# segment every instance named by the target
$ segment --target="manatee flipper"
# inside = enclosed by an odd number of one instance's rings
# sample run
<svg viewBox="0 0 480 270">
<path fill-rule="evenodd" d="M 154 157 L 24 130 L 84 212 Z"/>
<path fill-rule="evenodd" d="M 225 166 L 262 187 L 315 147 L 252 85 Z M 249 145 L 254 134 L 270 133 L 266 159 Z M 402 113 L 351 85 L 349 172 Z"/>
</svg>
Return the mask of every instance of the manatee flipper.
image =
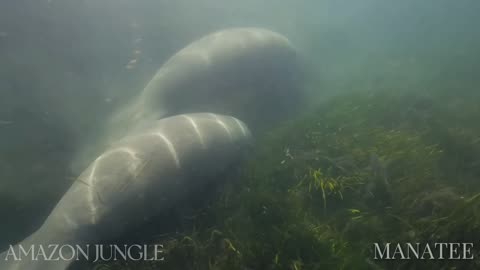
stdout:
<svg viewBox="0 0 480 270">
<path fill-rule="evenodd" d="M 41 227 L 35 233 L 13 248 L 17 250 L 20 245 L 26 248 L 32 245 L 80 245 L 93 244 L 118 237 L 128 228 L 141 224 L 144 220 L 171 206 L 198 188 L 206 185 L 230 165 L 236 163 L 251 140 L 250 132 L 244 123 L 234 117 L 205 113 L 179 115 L 152 122 L 149 127 L 128 135 L 114 144 L 94 161 L 79 177 L 58 203 Z M 4 260 L 7 253 L 2 253 L 0 257 L 0 270 L 65 270 L 72 261 L 32 261 L 24 258 L 20 261 Z"/>
</svg>

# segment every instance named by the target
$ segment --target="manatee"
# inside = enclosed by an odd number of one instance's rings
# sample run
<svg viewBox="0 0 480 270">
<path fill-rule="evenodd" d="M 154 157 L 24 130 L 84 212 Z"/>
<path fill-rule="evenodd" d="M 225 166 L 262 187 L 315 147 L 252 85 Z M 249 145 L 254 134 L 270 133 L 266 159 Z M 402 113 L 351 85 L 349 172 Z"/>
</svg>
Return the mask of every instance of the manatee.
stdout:
<svg viewBox="0 0 480 270">
<path fill-rule="evenodd" d="M 296 50 L 288 39 L 281 34 L 262 28 L 230 28 L 211 33 L 191 43 L 179 51 L 164 63 L 148 83 L 146 87 L 113 114 L 99 133 L 94 135 L 76 155 L 72 164 L 73 171 L 80 171 L 89 161 L 103 150 L 107 144 L 124 136 L 128 133 L 149 126 L 152 121 L 178 114 L 201 112 L 209 112 L 234 116 L 246 123 L 256 135 L 268 129 L 273 125 L 293 114 L 301 103 L 302 95 L 300 90 L 300 67 Z"/>
<path fill-rule="evenodd" d="M 109 131 L 119 136 L 152 120 L 176 114 L 207 111 L 222 114 L 233 115 L 243 121 L 253 130 L 267 125 L 275 120 L 284 119 L 284 114 L 297 105 L 301 96 L 298 91 L 299 67 L 296 51 L 288 39 L 280 34 L 261 28 L 234 28 L 223 30 L 204 36 L 177 52 L 161 67 L 139 95 L 127 106 L 114 115 L 112 122 L 115 128 Z"/>
<path fill-rule="evenodd" d="M 230 116 L 206 113 L 176 115 L 155 121 L 148 127 L 126 135 L 95 159 L 90 165 L 78 178 L 64 195 L 39 229 L 19 244 L 25 248 L 34 245 L 83 245 L 104 241 L 118 237 L 126 230 L 142 223 L 145 218 L 151 217 L 184 199 L 195 190 L 209 183 L 229 166 L 237 163 L 251 142 L 250 131 L 243 122 Z M 0 270 L 65 270 L 73 261 L 37 261 L 25 260 L 14 262 L 11 257 L 6 261 L 7 251 L 0 255 Z"/>
</svg>

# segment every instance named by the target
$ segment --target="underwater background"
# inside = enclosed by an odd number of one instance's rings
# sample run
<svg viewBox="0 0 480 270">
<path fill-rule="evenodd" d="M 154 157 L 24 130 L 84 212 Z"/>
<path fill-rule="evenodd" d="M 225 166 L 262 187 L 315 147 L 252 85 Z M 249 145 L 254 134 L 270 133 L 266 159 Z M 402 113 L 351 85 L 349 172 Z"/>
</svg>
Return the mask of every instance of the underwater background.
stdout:
<svg viewBox="0 0 480 270">
<path fill-rule="evenodd" d="M 134 0 L 3 0 L 0 6 L 0 250 L 19 241 L 39 227 L 54 206 L 84 168 L 76 162 L 76 156 L 97 134 L 99 127 L 112 112 L 140 91 L 164 62 L 181 48 L 206 34 L 228 27 L 250 26 L 267 28 L 287 36 L 300 54 L 305 71 L 305 109 L 293 118 L 257 136 L 255 150 L 245 165 L 233 171 L 227 184 L 185 203 L 151 221 L 142 230 L 129 233 L 128 239 L 165 244 L 167 261 L 149 265 L 142 263 L 85 263 L 77 269 L 388 269 L 479 269 L 479 249 L 474 260 L 463 261 L 429 260 L 373 261 L 372 242 L 477 242 L 480 237 L 480 75 L 480 2 L 473 0 L 382 1 L 378 0 L 313 1 L 301 0 L 256 1 L 182 0 L 172 1 Z"/>
</svg>

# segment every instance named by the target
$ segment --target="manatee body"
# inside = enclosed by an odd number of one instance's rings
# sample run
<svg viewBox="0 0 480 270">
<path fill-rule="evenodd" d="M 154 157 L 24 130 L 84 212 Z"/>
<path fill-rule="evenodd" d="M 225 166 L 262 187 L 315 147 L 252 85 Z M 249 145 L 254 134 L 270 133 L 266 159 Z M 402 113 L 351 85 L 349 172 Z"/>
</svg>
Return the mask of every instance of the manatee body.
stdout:
<svg viewBox="0 0 480 270">
<path fill-rule="evenodd" d="M 233 28 L 212 33 L 192 43 L 175 54 L 160 68 L 134 102 L 114 116 L 113 122 L 124 128 L 123 132 L 154 119 L 177 114 L 207 111 L 216 113 L 232 115 L 242 120 L 252 129 L 256 129 L 265 125 L 276 119 L 284 118 L 282 114 L 288 111 L 295 106 L 300 96 L 298 92 L 298 68 L 297 55 L 295 50 L 287 38 L 277 33 L 261 28 Z M 122 131 L 116 136 L 123 136 Z"/>
<path fill-rule="evenodd" d="M 19 244 L 27 248 L 31 245 L 66 244 L 76 245 L 91 244 L 117 237 L 128 228 L 141 223 L 147 218 L 185 198 L 192 190 L 205 185 L 223 171 L 227 166 L 236 163 L 251 141 L 250 132 L 244 123 L 233 117 L 207 113 L 187 114 L 170 117 L 154 122 L 150 127 L 129 135 L 113 144 L 111 148 L 95 159 L 65 194 L 38 231 Z M 5 251 L 0 257 L 0 269 L 5 270 L 19 269 L 24 270 L 65 270 L 71 262 L 67 261 L 35 261 L 23 260 L 19 262 L 5 261 Z"/>
<path fill-rule="evenodd" d="M 262 28 L 231 28 L 212 33 L 193 42 L 179 51 L 162 65 L 144 89 L 130 102 L 114 113 L 99 136 L 89 142 L 76 156 L 72 164 L 73 171 L 79 171 L 109 143 L 122 137 L 129 133 L 149 126 L 151 122 L 172 115 L 207 111 L 220 114 L 232 115 L 246 123 L 254 133 L 264 131 L 277 122 L 284 119 L 296 110 L 302 98 L 299 83 L 300 70 L 296 51 L 288 39 L 281 34 Z"/>
</svg>

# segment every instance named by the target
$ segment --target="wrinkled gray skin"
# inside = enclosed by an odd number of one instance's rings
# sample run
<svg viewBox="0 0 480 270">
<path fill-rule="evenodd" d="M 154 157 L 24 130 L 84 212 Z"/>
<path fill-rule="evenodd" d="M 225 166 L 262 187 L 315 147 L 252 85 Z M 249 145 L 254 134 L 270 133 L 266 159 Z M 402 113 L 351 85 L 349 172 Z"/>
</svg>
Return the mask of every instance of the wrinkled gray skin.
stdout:
<svg viewBox="0 0 480 270">
<path fill-rule="evenodd" d="M 235 116 L 243 121 L 253 130 L 279 119 L 284 119 L 283 115 L 296 105 L 299 94 L 297 85 L 299 73 L 296 51 L 286 37 L 272 31 L 260 28 L 232 28 L 210 34 L 192 43 L 175 54 L 160 68 L 138 97 L 131 104 L 114 115 L 109 132 L 112 136 L 122 137 L 125 132 L 148 124 L 150 120 L 178 114 L 204 111 Z"/>
<path fill-rule="evenodd" d="M 200 186 L 204 186 L 229 165 L 235 163 L 250 143 L 251 135 L 245 124 L 236 118 L 207 113 L 175 115 L 152 123 L 150 127 L 128 135 L 98 157 L 80 176 L 59 202 L 38 231 L 20 243 L 27 249 L 29 245 L 68 244 L 79 244 L 94 243 L 119 236 L 125 229 L 138 224 L 162 210 L 172 205 Z M 29 261 L 24 259 L 17 264 L 13 261 L 4 261 L 5 253 L 0 256 L 0 270 L 65 270 L 71 262 L 67 261 Z"/>
</svg>

